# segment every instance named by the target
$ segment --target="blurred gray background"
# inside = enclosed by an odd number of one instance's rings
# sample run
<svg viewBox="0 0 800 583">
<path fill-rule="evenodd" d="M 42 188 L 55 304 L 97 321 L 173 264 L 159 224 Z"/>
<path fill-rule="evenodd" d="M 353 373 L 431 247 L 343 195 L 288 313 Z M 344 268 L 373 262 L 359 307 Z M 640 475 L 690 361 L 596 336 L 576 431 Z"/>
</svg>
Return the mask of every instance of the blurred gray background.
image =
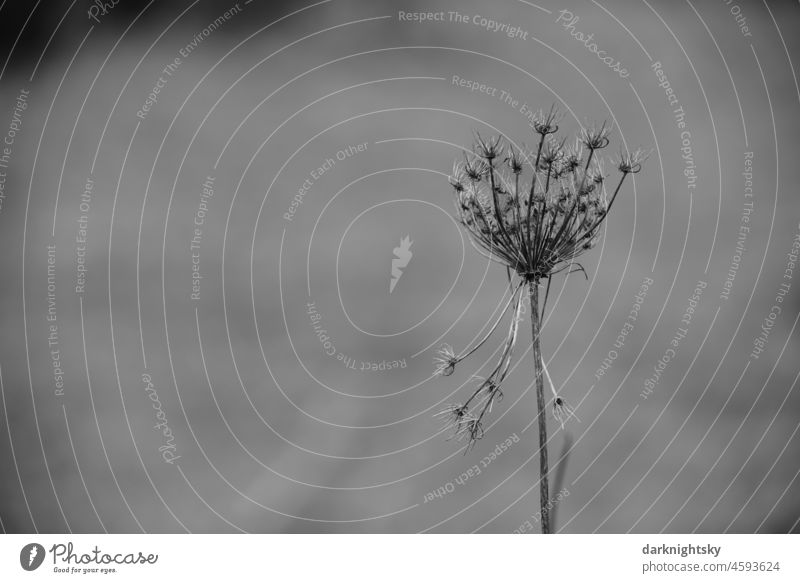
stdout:
<svg viewBox="0 0 800 583">
<path fill-rule="evenodd" d="M 78 1 L 0 3 L 3 50 L 0 99 L 2 205 L 0 209 L 0 376 L 0 521 L 5 532 L 537 532 L 538 478 L 529 324 L 522 324 L 516 364 L 482 441 L 464 456 L 463 443 L 448 441 L 433 413 L 465 396 L 491 364 L 503 332 L 447 378 L 432 378 L 434 350 L 444 341 L 461 351 L 489 325 L 506 291 L 506 271 L 477 254 L 454 221 L 447 175 L 476 131 L 534 145 L 526 111 L 558 105 L 565 137 L 598 120 L 615 124 L 609 158 L 624 145 L 654 150 L 643 172 L 623 188 L 598 247 L 584 257 L 589 282 L 579 274 L 553 281 L 542 347 L 553 381 L 581 418 L 562 429 L 549 418 L 557 529 L 563 532 L 797 532 L 800 515 L 798 313 L 798 165 L 797 2 L 457 1 L 200 2 L 122 2 L 113 7 Z M 390 294 L 393 251 L 407 235 L 412 256 Z M 617 341 L 644 281 L 652 280 L 630 334 Z M 706 285 L 688 326 L 681 322 L 699 281 Z M 442 20 L 411 21 L 403 13 L 440 12 Z M 669 359 L 650 394 L 644 390 L 665 354 Z M 613 71 L 592 50 L 619 61 L 626 75 Z M 487 20 L 520 28 L 513 39 Z M 686 183 L 688 162 L 697 176 L 694 190 Z M 739 267 L 726 294 L 731 264 Z M 668 353 L 680 327 L 687 332 Z"/>
</svg>

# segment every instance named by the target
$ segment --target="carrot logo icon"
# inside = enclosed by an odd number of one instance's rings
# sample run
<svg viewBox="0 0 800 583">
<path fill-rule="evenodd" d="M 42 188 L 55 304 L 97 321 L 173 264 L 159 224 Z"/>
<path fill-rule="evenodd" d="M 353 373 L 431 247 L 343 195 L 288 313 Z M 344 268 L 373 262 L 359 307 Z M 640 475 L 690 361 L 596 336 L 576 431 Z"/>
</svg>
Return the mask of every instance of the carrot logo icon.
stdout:
<svg viewBox="0 0 800 583">
<path fill-rule="evenodd" d="M 23 569 L 27 571 L 32 571 L 36 569 L 41 565 L 45 558 L 45 550 L 43 546 L 37 543 L 30 543 L 23 547 L 20 553 L 20 563 Z"/>
<path fill-rule="evenodd" d="M 410 248 L 413 243 L 410 239 L 408 235 L 401 239 L 399 246 L 393 249 L 394 257 L 392 261 L 391 277 L 389 291 L 392 293 L 397 283 L 403 274 L 403 269 L 407 267 L 413 255 Z"/>
</svg>

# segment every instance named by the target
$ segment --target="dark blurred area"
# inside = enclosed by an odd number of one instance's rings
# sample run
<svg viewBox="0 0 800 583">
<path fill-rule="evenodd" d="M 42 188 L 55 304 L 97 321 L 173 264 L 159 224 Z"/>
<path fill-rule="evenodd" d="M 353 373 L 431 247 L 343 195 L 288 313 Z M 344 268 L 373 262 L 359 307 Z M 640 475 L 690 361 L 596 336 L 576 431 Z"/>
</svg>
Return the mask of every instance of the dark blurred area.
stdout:
<svg viewBox="0 0 800 583">
<path fill-rule="evenodd" d="M 53 0 L 30 2 L 23 0 L 5 0 L 2 4 L 3 17 L 0 21 L 0 50 L 5 59 L 12 54 L 8 67 L 13 71 L 29 71 L 39 54 L 48 41 L 55 52 L 67 45 L 75 38 L 69 33 L 70 27 L 87 23 L 89 9 L 98 5 L 98 17 L 103 3 L 81 2 L 74 0 Z M 217 0 L 202 2 L 160 2 L 153 0 L 119 0 L 102 17 L 105 33 L 115 37 L 125 30 L 135 20 L 141 31 L 157 29 L 190 6 L 192 11 L 183 20 L 182 26 L 196 25 L 211 16 L 216 17 L 220 8 L 227 9 L 232 3 Z M 257 2 L 248 7 L 253 18 L 266 21 L 282 16 L 303 5 L 286 0 L 272 0 L 268 2 Z M 63 29 L 55 30 L 60 22 Z M 110 6 L 114 2 L 105 2 Z"/>
</svg>

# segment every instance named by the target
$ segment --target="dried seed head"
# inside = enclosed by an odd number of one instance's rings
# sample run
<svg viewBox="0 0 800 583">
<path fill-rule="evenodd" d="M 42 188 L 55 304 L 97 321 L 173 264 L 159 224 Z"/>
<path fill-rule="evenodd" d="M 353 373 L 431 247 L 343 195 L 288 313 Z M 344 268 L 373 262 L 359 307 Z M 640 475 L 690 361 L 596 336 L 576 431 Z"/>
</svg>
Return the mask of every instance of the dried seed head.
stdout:
<svg viewBox="0 0 800 583">
<path fill-rule="evenodd" d="M 558 142 L 552 138 L 547 138 L 544 142 L 540 157 L 540 168 L 543 170 L 548 170 L 550 166 L 559 162 L 562 158 L 564 153 L 563 148 L 564 142 Z"/>
<path fill-rule="evenodd" d="M 480 134 L 476 134 L 475 154 L 482 158 L 489 164 L 493 164 L 493 161 L 503 155 L 504 149 L 501 136 L 496 136 L 488 140 L 483 139 Z"/>
<path fill-rule="evenodd" d="M 649 151 L 647 154 L 640 148 L 631 153 L 620 152 L 617 164 L 618 170 L 624 174 L 635 174 L 641 171 L 643 163 L 649 155 Z"/>
<path fill-rule="evenodd" d="M 589 174 L 589 178 L 591 182 L 599 186 L 604 182 L 605 178 L 604 168 L 604 164 L 602 160 L 598 158 L 594 162 L 593 167 Z"/>
<path fill-rule="evenodd" d="M 465 428 L 474 418 L 469 412 L 467 406 L 463 404 L 457 403 L 455 404 L 447 405 L 444 409 L 435 414 L 434 417 L 442 419 L 444 422 L 443 430 L 446 431 L 452 429 L 453 432 L 449 439 L 460 435 L 465 429 Z"/>
<path fill-rule="evenodd" d="M 454 436 L 460 441 L 467 437 L 468 440 L 467 451 L 473 448 L 476 442 L 484 436 L 484 429 L 480 419 L 474 418 L 470 418 L 463 423 Z"/>
<path fill-rule="evenodd" d="M 452 172 L 449 178 L 449 182 L 454 189 L 457 194 L 458 195 L 466 190 L 464 185 L 465 177 L 463 169 L 463 164 L 455 161 Z"/>
<path fill-rule="evenodd" d="M 522 294 L 518 291 L 527 286 L 540 285 L 542 278 L 548 278 L 548 286 L 554 275 L 561 273 L 587 272 L 577 261 L 581 254 L 595 246 L 601 234 L 600 229 L 627 175 L 639 172 L 646 156 L 639 150 L 631 154 L 622 154 L 614 163 L 622 175 L 613 193 L 607 198 L 603 163 L 595 151 L 609 146 L 610 127 L 606 123 L 583 130 L 570 148 L 552 135 L 558 130 L 556 109 L 552 107 L 548 113 L 539 112 L 531 126 L 541 137 L 534 152 L 521 152 L 498 137 L 488 140 L 477 135 L 474 151 L 461 163 L 455 165 L 450 179 L 459 221 L 469 232 L 471 243 L 483 255 L 504 265 L 512 282 L 516 273 L 517 286 L 509 302 L 485 337 L 473 347 L 458 354 L 447 343 L 439 349 L 434 359 L 437 375 L 446 376 L 453 374 L 456 365 L 485 343 L 513 304 L 513 319 L 498 363 L 473 391 L 464 404 L 451 405 L 435 416 L 445 418 L 455 437 L 468 440 L 467 451 L 484 435 L 483 421 L 495 402 L 502 400 L 501 386 L 510 370 L 517 334 Z M 553 395 L 553 415 L 562 426 L 575 415 L 573 410 L 558 394 L 549 380 Z M 528 181 L 520 178 L 535 159 L 539 161 Z M 546 291 L 542 308 L 543 313 L 548 298 Z"/>
<path fill-rule="evenodd" d="M 509 148 L 510 154 L 507 156 L 506 161 L 510 169 L 514 175 L 518 175 L 522 173 L 523 169 L 523 159 L 519 152 L 512 147 Z"/>
<path fill-rule="evenodd" d="M 562 159 L 561 174 L 566 174 L 574 172 L 580 167 L 583 156 L 583 144 L 577 139 L 575 145 L 569 147 L 565 149 L 563 158 Z"/>
<path fill-rule="evenodd" d="M 476 159 L 472 161 L 467 160 L 464 164 L 463 169 L 465 175 L 471 182 L 476 183 L 482 180 L 488 171 L 488 167 L 484 161 L 480 159 Z"/>
<path fill-rule="evenodd" d="M 565 426 L 565 422 L 571 418 L 575 418 L 579 422 L 580 422 L 571 406 L 566 403 L 562 398 L 557 396 L 554 400 L 553 405 L 553 416 L 560 424 L 563 431 Z"/>
<path fill-rule="evenodd" d="M 458 362 L 458 358 L 449 344 L 443 344 L 439 349 L 436 356 L 434 358 L 434 362 L 436 365 L 436 369 L 435 374 L 442 376 L 449 376 L 454 373 L 455 366 Z"/>
<path fill-rule="evenodd" d="M 449 179 L 451 185 L 457 194 L 461 194 L 465 191 L 465 187 L 463 181 L 458 178 L 452 175 Z"/>
<path fill-rule="evenodd" d="M 555 133 L 559 130 L 558 122 L 561 117 L 554 104 L 546 114 L 541 110 L 539 110 L 533 119 L 531 126 L 535 132 L 543 136 Z"/>
<path fill-rule="evenodd" d="M 599 127 L 593 125 L 591 128 L 586 128 L 581 131 L 581 142 L 591 151 L 604 148 L 609 145 L 609 136 L 611 128 L 607 127 L 607 123 L 603 122 L 601 126 Z"/>
</svg>

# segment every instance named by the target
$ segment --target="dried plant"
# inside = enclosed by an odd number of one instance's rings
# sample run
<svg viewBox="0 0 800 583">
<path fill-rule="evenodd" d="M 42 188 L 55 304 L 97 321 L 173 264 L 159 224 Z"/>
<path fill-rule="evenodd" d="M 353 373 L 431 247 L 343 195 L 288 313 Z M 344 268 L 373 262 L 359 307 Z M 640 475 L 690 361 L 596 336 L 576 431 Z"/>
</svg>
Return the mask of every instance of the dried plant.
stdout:
<svg viewBox="0 0 800 583">
<path fill-rule="evenodd" d="M 437 375 L 448 376 L 453 373 L 456 365 L 480 348 L 494 333 L 507 312 L 512 312 L 511 321 L 498 363 L 485 378 L 479 378 L 478 386 L 465 402 L 450 405 L 438 414 L 456 439 L 467 441 L 465 453 L 484 435 L 484 418 L 502 398 L 501 386 L 511 367 L 525 291 L 530 303 L 539 434 L 541 524 L 543 533 L 550 533 L 546 413 L 544 382 L 546 376 L 552 393 L 552 413 L 561 426 L 576 414 L 556 391 L 542 359 L 540 339 L 541 327 L 553 276 L 563 272 L 586 272 L 577 259 L 596 244 L 603 224 L 627 176 L 639 172 L 646 157 L 641 150 L 630 153 L 621 152 L 614 164 L 621 175 L 610 197 L 606 190 L 604 168 L 598 152 L 609 145 L 610 129 L 606 123 L 583 130 L 572 145 L 556 138 L 560 117 L 554 107 L 547 112 L 539 112 L 531 125 L 539 140 L 535 152 L 519 151 L 499 136 L 489 139 L 477 135 L 473 150 L 463 161 L 455 163 L 450 182 L 455 194 L 457 218 L 469 233 L 472 244 L 484 256 L 505 266 L 511 293 L 497 320 L 485 336 L 472 347 L 457 354 L 450 345 L 442 345 L 435 359 Z M 540 304 L 540 289 L 548 281 Z M 526 168 L 531 168 L 529 181 L 525 181 Z"/>
</svg>

